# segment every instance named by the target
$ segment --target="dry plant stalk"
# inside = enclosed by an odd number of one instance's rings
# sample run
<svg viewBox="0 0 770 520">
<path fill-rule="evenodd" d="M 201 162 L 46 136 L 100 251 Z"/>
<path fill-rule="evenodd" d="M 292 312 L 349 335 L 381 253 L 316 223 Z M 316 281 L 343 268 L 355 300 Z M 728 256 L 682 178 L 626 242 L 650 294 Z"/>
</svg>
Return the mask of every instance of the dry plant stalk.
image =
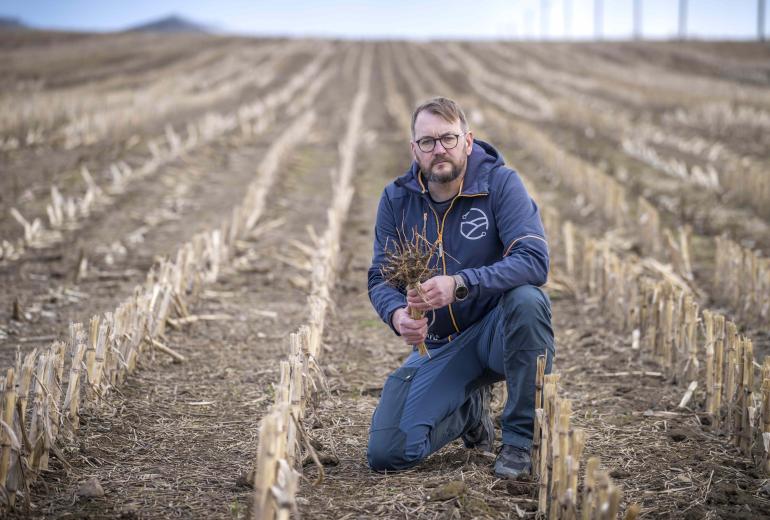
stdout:
<svg viewBox="0 0 770 520">
<path fill-rule="evenodd" d="M 550 437 L 544 410 L 540 409 L 536 411 L 536 417 L 539 418 L 541 426 L 541 437 L 540 441 L 541 447 L 538 464 L 539 465 L 538 474 L 539 478 L 538 491 L 538 506 L 537 513 L 539 517 L 545 517 L 547 506 L 549 475 L 548 466 Z"/>
<path fill-rule="evenodd" d="M 544 375 L 543 408 L 536 411 L 536 415 L 540 414 L 541 418 L 540 425 L 541 436 L 540 445 L 538 500 L 538 516 L 543 517 L 547 514 L 549 490 L 552 484 L 553 466 L 553 452 L 552 439 L 555 435 L 555 423 L 554 419 L 557 397 L 557 385 L 560 376 L 556 374 Z"/>
<path fill-rule="evenodd" d="M 743 423 L 743 415 L 745 406 L 743 385 L 744 379 L 744 353 L 746 346 L 746 341 L 743 336 L 739 336 L 736 345 L 735 356 L 734 360 L 735 386 L 733 393 L 733 419 L 732 424 L 728 424 L 728 428 L 731 428 L 731 437 L 736 447 L 741 445 L 741 427 Z"/>
<path fill-rule="evenodd" d="M 606 471 L 599 469 L 599 458 L 591 457 L 587 462 L 584 479 L 580 519 L 585 520 L 599 519 L 604 520 L 615 520 L 618 514 L 622 497 L 621 489 L 613 483 Z M 637 504 L 630 504 L 626 518 L 637 518 L 640 509 Z"/>
<path fill-rule="evenodd" d="M 706 356 L 706 372 L 705 376 L 706 380 L 705 386 L 706 396 L 706 411 L 712 419 L 712 424 L 715 413 L 714 408 L 715 376 L 715 369 L 714 365 L 715 361 L 714 326 L 713 314 L 708 310 L 704 310 L 703 315 L 704 349 Z"/>
<path fill-rule="evenodd" d="M 545 502 L 547 506 L 549 518 L 555 518 L 558 514 L 558 504 L 557 493 L 560 480 L 561 460 L 562 454 L 559 450 L 559 434 L 558 429 L 561 400 L 558 395 L 558 382 L 560 378 L 560 374 L 548 374 L 545 378 L 544 396 L 546 400 L 545 405 L 546 427 L 549 439 L 547 473 L 547 490 Z"/>
<path fill-rule="evenodd" d="M 685 350 L 688 355 L 685 372 L 686 380 L 693 381 L 697 380 L 700 363 L 698 357 L 697 340 L 696 342 L 699 305 L 693 301 L 692 295 L 687 294 L 685 298 L 684 311 L 684 325 L 683 330 L 685 342 Z"/>
<path fill-rule="evenodd" d="M 729 432 L 733 425 L 734 407 L 736 380 L 737 347 L 738 341 L 737 327 L 731 322 L 725 322 L 725 337 L 726 341 L 725 346 L 725 375 L 724 400 L 727 407 L 726 426 Z"/>
<path fill-rule="evenodd" d="M 22 364 L 20 361 L 20 352 L 17 364 L 17 368 L 16 372 L 21 375 L 18 400 L 19 404 L 20 417 L 26 417 L 26 411 L 35 362 L 35 358 L 37 357 L 37 349 L 34 349 L 26 355 Z"/>
<path fill-rule="evenodd" d="M 584 479 L 582 502 L 582 512 L 581 516 L 582 520 L 590 520 L 594 517 L 594 513 L 597 489 L 597 484 L 596 475 L 599 469 L 599 459 L 596 457 L 590 457 L 587 462 Z"/>
<path fill-rule="evenodd" d="M 412 231 L 412 240 L 407 239 L 404 233 L 399 232 L 399 240 L 389 249 L 386 242 L 386 259 L 381 268 L 381 273 L 386 282 L 397 289 L 406 291 L 414 289 L 421 293 L 420 284 L 426 281 L 434 275 L 437 269 L 430 267 L 430 262 L 436 251 L 438 245 L 427 240 L 424 229 L 422 235 L 415 226 Z M 415 320 L 421 319 L 425 314 L 421 311 L 409 308 L 410 317 Z M 416 346 L 421 356 L 427 355 L 427 348 L 423 342 Z"/>
<path fill-rule="evenodd" d="M 763 449 L 763 462 L 762 466 L 765 473 L 770 475 L 770 356 L 764 358 L 762 369 L 762 377 L 761 390 L 762 394 L 761 407 L 761 441 Z"/>
<path fill-rule="evenodd" d="M 574 226 L 570 221 L 566 221 L 563 226 L 565 258 L 565 260 L 567 274 L 572 280 L 575 276 L 575 241 Z"/>
<path fill-rule="evenodd" d="M 254 481 L 255 486 L 253 518 L 257 520 L 261 519 L 274 518 L 276 510 L 272 499 L 270 490 L 276 478 L 278 460 L 283 448 L 284 437 L 282 433 L 285 425 L 285 416 L 289 413 L 286 405 L 274 405 L 266 416 L 262 419 L 260 427 L 259 442 Z"/>
<path fill-rule="evenodd" d="M 0 454 L 0 486 L 4 487 L 9 473 L 13 446 L 12 429 L 14 414 L 16 406 L 15 377 L 14 368 L 7 369 L 5 380 L 5 385 L 3 398 L 2 419 L 5 424 L 3 428 L 0 428 L 0 435 L 2 439 L 2 450 Z"/>
<path fill-rule="evenodd" d="M 62 402 L 64 367 L 66 351 L 66 342 L 59 341 L 54 343 L 52 351 L 50 353 L 49 360 L 46 364 L 45 377 L 45 381 L 47 389 L 47 398 L 44 409 L 44 424 L 47 429 L 48 439 L 51 443 L 56 439 L 59 433 L 62 420 L 62 411 L 58 407 L 58 403 Z M 42 459 L 44 464 L 43 468 L 47 469 L 48 459 L 48 451 L 46 450 L 43 455 Z"/>
<path fill-rule="evenodd" d="M 662 364 L 669 376 L 673 367 L 674 355 L 673 347 L 674 307 L 674 301 L 672 295 L 668 293 L 665 303 L 663 318 L 663 341 Z"/>
<path fill-rule="evenodd" d="M 751 339 L 745 338 L 744 341 L 742 366 L 742 388 L 739 389 L 741 400 L 741 421 L 739 425 L 739 446 L 747 457 L 751 457 L 751 451 L 753 435 L 751 413 L 750 409 L 753 404 L 754 370 L 753 363 L 754 363 L 753 344 Z"/>
<path fill-rule="evenodd" d="M 86 397 L 89 402 L 94 401 L 96 397 L 92 383 L 95 377 L 97 343 L 99 334 L 100 318 L 97 314 L 91 318 L 89 325 L 89 331 L 88 342 L 85 354 L 86 372 Z"/>
<path fill-rule="evenodd" d="M 623 520 L 636 520 L 641 513 L 641 506 L 636 503 L 631 503 L 626 510 L 626 513 Z"/>
<path fill-rule="evenodd" d="M 569 434 L 569 454 L 566 460 L 566 465 L 565 480 L 566 488 L 563 496 L 561 499 L 562 512 L 560 517 L 564 520 L 576 520 L 577 516 L 577 495 L 578 483 L 580 460 L 582 456 L 585 443 L 585 432 L 581 429 L 570 429 Z"/>
<path fill-rule="evenodd" d="M 724 356 L 725 334 L 725 317 L 717 314 L 714 318 L 715 340 L 714 393 L 714 426 L 717 427 L 721 424 L 721 417 L 722 395 L 724 383 Z"/>
<path fill-rule="evenodd" d="M 49 360 L 49 355 L 43 352 L 38 359 L 36 377 L 36 382 L 33 395 L 32 410 L 32 414 L 30 426 L 30 439 L 32 450 L 29 457 L 29 461 L 30 467 L 34 470 L 39 470 L 43 452 L 47 452 L 48 448 L 46 441 L 45 424 L 45 400 L 47 399 L 45 383 Z"/>
<path fill-rule="evenodd" d="M 86 337 L 81 323 L 73 323 L 70 328 L 70 372 L 68 385 L 64 403 L 62 409 L 67 416 L 74 431 L 78 429 L 79 423 L 80 390 L 81 374 L 81 366 L 86 346 Z"/>
<path fill-rule="evenodd" d="M 537 359 L 535 393 L 535 408 L 536 412 L 534 425 L 532 453 L 532 474 L 536 479 L 539 474 L 539 466 L 541 443 L 541 432 L 544 416 L 542 398 L 543 400 L 543 391 L 546 360 L 545 355 L 540 355 Z"/>
<path fill-rule="evenodd" d="M 101 388 L 105 362 L 106 357 L 105 352 L 107 348 L 107 344 L 112 321 L 112 317 L 111 313 L 107 313 L 106 317 L 106 321 L 102 322 L 99 328 L 97 335 L 96 349 L 94 361 L 93 373 L 89 373 L 90 388 L 97 398 L 100 397 Z"/>
<path fill-rule="evenodd" d="M 570 451 L 570 420 L 572 409 L 572 402 L 567 399 L 558 399 L 556 405 L 556 435 L 552 440 L 554 447 L 554 466 L 553 493 L 551 499 L 551 509 L 548 516 L 554 519 L 560 518 L 560 512 L 570 509 L 566 497 L 569 481 L 568 471 Z"/>
</svg>

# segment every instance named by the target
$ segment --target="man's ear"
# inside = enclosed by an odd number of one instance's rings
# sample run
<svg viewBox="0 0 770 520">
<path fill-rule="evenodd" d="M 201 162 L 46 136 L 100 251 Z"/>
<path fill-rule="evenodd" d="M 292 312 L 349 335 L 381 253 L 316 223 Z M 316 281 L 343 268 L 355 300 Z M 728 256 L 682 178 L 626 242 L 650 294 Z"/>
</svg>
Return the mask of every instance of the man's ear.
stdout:
<svg viewBox="0 0 770 520">
<path fill-rule="evenodd" d="M 465 136 L 464 136 L 466 140 L 466 153 L 469 157 L 472 151 L 473 141 L 473 133 L 469 131 L 470 132 L 467 132 Z"/>
<path fill-rule="evenodd" d="M 412 141 L 410 141 L 410 145 L 411 153 L 412 157 L 415 162 L 419 162 L 418 159 L 416 151 L 415 143 Z"/>
</svg>

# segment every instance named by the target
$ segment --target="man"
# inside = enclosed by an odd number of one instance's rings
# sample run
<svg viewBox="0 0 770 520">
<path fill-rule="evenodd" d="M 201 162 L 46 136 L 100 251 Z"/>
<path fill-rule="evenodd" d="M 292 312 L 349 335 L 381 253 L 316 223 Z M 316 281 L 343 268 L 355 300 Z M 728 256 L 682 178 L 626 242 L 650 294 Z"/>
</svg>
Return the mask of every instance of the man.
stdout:
<svg viewBox="0 0 770 520">
<path fill-rule="evenodd" d="M 515 171 L 506 167 L 501 156 L 491 145 L 474 139 L 462 109 L 451 99 L 434 98 L 417 107 L 413 114 L 411 148 L 414 161 L 409 171 L 384 188 L 378 209 L 372 265 L 367 276 L 370 298 L 378 314 L 409 346 L 426 342 L 429 354 L 421 357 L 415 347 L 402 366 L 389 376 L 372 419 L 367 457 L 371 468 L 378 471 L 408 469 L 453 440 L 462 437 L 466 447 L 493 451 L 495 436 L 489 409 L 490 384 L 506 380 L 508 398 L 502 416 L 502 447 L 495 461 L 494 471 L 499 477 L 518 478 L 531 470 L 530 453 L 533 431 L 536 364 L 538 355 L 547 355 L 546 369 L 549 373 L 554 352 L 549 299 L 539 287 L 545 283 L 550 262 L 539 212 Z M 415 228 L 437 246 L 431 265 L 439 273 L 406 294 L 387 284 L 380 271 L 388 249 L 406 233 L 409 240 Z M 426 312 L 426 317 L 415 320 L 410 318 L 409 308 Z"/>
</svg>

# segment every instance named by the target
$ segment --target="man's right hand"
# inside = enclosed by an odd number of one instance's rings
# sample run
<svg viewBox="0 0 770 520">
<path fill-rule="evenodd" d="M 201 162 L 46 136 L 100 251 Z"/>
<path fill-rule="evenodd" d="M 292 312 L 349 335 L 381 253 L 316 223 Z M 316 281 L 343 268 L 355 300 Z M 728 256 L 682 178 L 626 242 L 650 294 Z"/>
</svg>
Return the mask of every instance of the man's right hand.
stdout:
<svg viewBox="0 0 770 520">
<path fill-rule="evenodd" d="M 427 318 L 425 317 L 418 320 L 414 320 L 409 316 L 408 308 L 400 308 L 395 311 L 392 316 L 392 324 L 394 328 L 398 332 L 408 345 L 417 345 L 423 343 L 427 336 Z"/>
</svg>

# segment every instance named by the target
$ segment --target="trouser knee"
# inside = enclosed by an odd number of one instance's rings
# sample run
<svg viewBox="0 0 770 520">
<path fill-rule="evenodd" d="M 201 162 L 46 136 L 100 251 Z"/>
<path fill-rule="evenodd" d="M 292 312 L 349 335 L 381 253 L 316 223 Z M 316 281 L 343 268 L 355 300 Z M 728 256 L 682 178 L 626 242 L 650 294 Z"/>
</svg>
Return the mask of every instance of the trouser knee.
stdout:
<svg viewBox="0 0 770 520">
<path fill-rule="evenodd" d="M 507 291 L 502 297 L 500 303 L 502 307 L 503 328 L 506 338 L 506 347 L 518 350 L 525 349 L 525 350 L 546 348 L 553 350 L 553 332 L 551 322 L 551 313 L 550 302 L 546 294 L 538 287 L 530 285 L 523 285 Z"/>
<path fill-rule="evenodd" d="M 529 285 L 523 285 L 507 291 L 506 291 L 501 299 L 501 304 L 506 313 L 511 317 L 517 317 L 524 320 L 544 314 L 550 317 L 550 302 L 547 296 L 540 287 Z"/>
<path fill-rule="evenodd" d="M 371 469 L 378 472 L 385 471 L 396 471 L 408 469 L 418 463 L 420 459 L 415 459 L 408 456 L 405 451 L 405 434 L 397 429 L 384 429 L 370 432 L 369 441 L 367 452 L 367 460 Z"/>
</svg>

